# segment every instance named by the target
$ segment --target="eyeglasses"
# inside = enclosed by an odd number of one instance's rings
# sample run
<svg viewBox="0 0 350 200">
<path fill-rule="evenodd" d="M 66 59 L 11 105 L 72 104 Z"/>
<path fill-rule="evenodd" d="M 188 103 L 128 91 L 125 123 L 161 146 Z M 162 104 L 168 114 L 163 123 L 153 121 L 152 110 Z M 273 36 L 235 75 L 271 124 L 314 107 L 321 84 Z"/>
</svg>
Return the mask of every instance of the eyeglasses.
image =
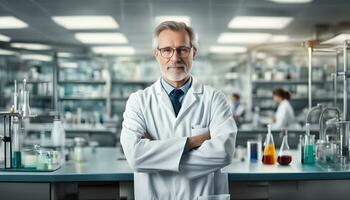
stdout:
<svg viewBox="0 0 350 200">
<path fill-rule="evenodd" d="M 160 53 L 163 58 L 171 58 L 176 50 L 176 54 L 177 53 L 179 57 L 183 58 L 187 58 L 189 55 L 192 48 L 193 47 L 185 47 L 173 48 L 169 47 L 159 48 L 157 46 L 157 49 Z"/>
</svg>

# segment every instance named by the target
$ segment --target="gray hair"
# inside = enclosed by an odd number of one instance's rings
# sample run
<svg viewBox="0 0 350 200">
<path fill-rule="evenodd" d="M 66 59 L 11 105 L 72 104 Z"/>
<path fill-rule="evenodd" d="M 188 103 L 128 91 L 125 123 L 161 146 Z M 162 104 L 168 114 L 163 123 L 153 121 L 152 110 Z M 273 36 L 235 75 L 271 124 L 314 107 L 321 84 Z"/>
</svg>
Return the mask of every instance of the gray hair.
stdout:
<svg viewBox="0 0 350 200">
<path fill-rule="evenodd" d="M 198 43 L 196 35 L 191 27 L 187 26 L 184 22 L 168 21 L 164 21 L 157 26 L 154 31 L 153 45 L 153 49 L 156 49 L 158 44 L 157 42 L 157 38 L 162 31 L 167 30 L 177 31 L 181 31 L 185 30 L 188 34 L 190 39 L 190 43 L 197 51 Z"/>
</svg>

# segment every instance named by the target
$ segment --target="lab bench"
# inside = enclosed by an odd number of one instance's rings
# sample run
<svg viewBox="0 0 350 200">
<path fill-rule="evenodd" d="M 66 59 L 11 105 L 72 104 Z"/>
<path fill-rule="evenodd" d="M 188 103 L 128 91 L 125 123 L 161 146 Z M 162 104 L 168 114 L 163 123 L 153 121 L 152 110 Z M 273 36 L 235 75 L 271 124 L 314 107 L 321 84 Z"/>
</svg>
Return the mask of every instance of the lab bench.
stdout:
<svg viewBox="0 0 350 200">
<path fill-rule="evenodd" d="M 122 197 L 129 199 L 133 199 L 133 172 L 121 154 L 120 149 L 115 148 L 99 147 L 95 154 L 91 154 L 84 163 L 76 163 L 72 161 L 67 162 L 58 170 L 50 173 L 44 172 L 0 172 L 0 189 L 1 199 L 26 199 L 30 196 L 33 199 L 67 199 L 119 199 Z M 229 174 L 230 189 L 231 199 L 329 199 L 335 195 L 340 199 L 346 199 L 350 194 L 348 187 L 350 183 L 350 171 L 347 165 L 342 168 L 338 167 L 314 165 L 302 165 L 297 151 L 293 151 L 293 160 L 290 166 L 268 165 L 262 165 L 260 162 L 256 163 L 242 162 L 234 160 L 232 164 L 222 169 Z"/>
</svg>

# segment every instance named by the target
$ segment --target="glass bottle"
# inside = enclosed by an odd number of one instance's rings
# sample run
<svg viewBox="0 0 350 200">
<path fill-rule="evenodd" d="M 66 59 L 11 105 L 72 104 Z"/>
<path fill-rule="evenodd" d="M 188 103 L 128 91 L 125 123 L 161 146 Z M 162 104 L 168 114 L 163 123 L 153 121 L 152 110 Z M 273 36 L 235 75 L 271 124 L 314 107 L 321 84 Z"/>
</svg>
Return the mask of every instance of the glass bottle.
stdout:
<svg viewBox="0 0 350 200">
<path fill-rule="evenodd" d="M 74 148 L 74 160 L 77 162 L 83 162 L 84 160 L 84 155 L 83 151 L 85 142 L 85 139 L 81 137 L 75 137 L 74 140 L 75 145 Z"/>
<path fill-rule="evenodd" d="M 21 152 L 20 145 L 21 144 L 20 139 L 20 135 L 24 132 L 20 131 L 23 129 L 20 127 L 19 121 L 17 117 L 15 117 L 13 121 L 13 141 L 12 145 L 13 151 L 13 155 L 12 164 L 13 168 L 21 168 L 22 166 L 21 160 L 22 160 L 21 156 Z"/>
<path fill-rule="evenodd" d="M 288 130 L 285 130 L 285 131 L 282 142 L 281 146 L 279 151 L 277 160 L 280 165 L 289 165 L 292 160 L 292 158 L 291 154 L 289 150 L 288 139 Z"/>
<path fill-rule="evenodd" d="M 315 161 L 315 135 L 311 135 L 310 132 L 310 124 L 306 124 L 306 133 L 304 142 L 303 147 L 303 158 L 304 164 L 313 164 Z"/>
<path fill-rule="evenodd" d="M 23 118 L 25 118 L 30 117 L 31 113 L 29 100 L 29 91 L 27 85 L 26 79 L 24 79 L 23 82 L 23 89 L 21 94 L 22 96 L 22 107 L 20 108 L 22 112 Z"/>
<path fill-rule="evenodd" d="M 307 164 L 314 164 L 315 160 L 315 135 L 310 135 L 306 136 L 307 139 L 305 140 L 304 155 L 304 163 Z"/>
<path fill-rule="evenodd" d="M 267 133 L 264 145 L 264 150 L 262 160 L 263 164 L 275 164 L 276 162 L 276 154 L 273 137 L 271 133 L 271 125 L 269 124 L 267 125 L 268 131 L 268 133 Z"/>
</svg>

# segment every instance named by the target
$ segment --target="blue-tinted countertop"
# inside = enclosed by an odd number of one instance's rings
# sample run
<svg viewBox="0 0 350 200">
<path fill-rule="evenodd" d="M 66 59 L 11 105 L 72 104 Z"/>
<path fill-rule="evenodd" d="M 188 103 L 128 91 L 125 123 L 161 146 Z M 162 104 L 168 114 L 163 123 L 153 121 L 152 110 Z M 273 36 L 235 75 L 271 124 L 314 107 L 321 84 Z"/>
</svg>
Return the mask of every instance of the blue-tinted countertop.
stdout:
<svg viewBox="0 0 350 200">
<path fill-rule="evenodd" d="M 66 163 L 59 169 L 53 172 L 0 172 L 0 182 L 69 182 L 92 181 L 133 181 L 133 173 L 126 160 L 120 159 L 121 152 L 115 148 L 98 148 L 96 154 L 91 154 L 88 158 L 86 162 L 80 163 L 76 163 L 72 161 Z M 235 161 L 229 166 L 223 169 L 223 171 L 228 172 L 230 181 L 276 181 L 281 180 L 285 181 L 308 180 L 325 180 L 350 179 L 350 171 L 348 166 L 342 167 L 312 165 L 304 165 L 300 164 L 300 159 L 297 152 L 293 152 L 293 160 L 290 166 L 281 166 L 277 164 L 272 166 L 266 165 L 262 165 L 261 162 L 257 163 L 252 163 Z"/>
</svg>

